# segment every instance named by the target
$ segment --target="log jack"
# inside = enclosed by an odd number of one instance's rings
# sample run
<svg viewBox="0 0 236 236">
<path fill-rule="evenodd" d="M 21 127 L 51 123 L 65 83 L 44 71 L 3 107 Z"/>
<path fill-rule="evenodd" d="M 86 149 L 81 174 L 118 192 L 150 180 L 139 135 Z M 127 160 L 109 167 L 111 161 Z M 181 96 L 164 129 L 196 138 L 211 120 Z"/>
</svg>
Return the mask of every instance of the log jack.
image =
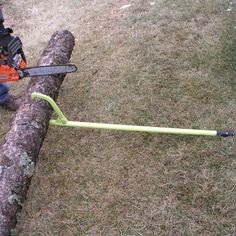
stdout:
<svg viewBox="0 0 236 236">
<path fill-rule="evenodd" d="M 101 129 L 121 131 L 140 132 L 156 133 L 169 134 L 190 135 L 203 136 L 215 136 L 226 137 L 235 136 L 234 131 L 218 130 L 220 131 L 214 130 L 202 130 L 192 129 L 170 128 L 159 127 L 141 126 L 127 125 L 117 124 L 95 123 L 87 122 L 69 121 L 64 115 L 60 109 L 52 98 L 46 95 L 40 93 L 34 92 L 31 96 L 32 98 L 36 98 L 46 100 L 52 107 L 58 116 L 58 119 L 54 120 L 50 120 L 50 125 L 68 127 L 86 128 L 97 129 Z"/>
</svg>

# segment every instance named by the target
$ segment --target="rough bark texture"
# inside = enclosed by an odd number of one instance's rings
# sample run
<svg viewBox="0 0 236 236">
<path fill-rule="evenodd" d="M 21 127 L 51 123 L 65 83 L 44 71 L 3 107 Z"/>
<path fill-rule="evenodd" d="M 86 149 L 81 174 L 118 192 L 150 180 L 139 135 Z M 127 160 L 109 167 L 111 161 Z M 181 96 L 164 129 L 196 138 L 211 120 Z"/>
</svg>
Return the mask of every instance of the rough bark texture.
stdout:
<svg viewBox="0 0 236 236">
<path fill-rule="evenodd" d="M 11 235 L 14 230 L 16 222 L 16 217 L 21 208 L 21 205 L 25 198 L 29 185 L 31 179 L 33 175 L 37 157 L 46 135 L 52 110 L 50 106 L 45 101 L 33 100 L 30 98 L 32 91 L 40 92 L 56 99 L 65 75 L 59 75 L 55 76 L 45 76 L 32 78 L 29 83 L 24 100 L 13 118 L 9 131 L 0 147 L 0 236 Z M 74 44 L 74 36 L 68 31 L 64 31 L 54 33 L 47 47 L 44 51 L 37 65 L 64 64 L 68 62 L 72 52 Z"/>
</svg>

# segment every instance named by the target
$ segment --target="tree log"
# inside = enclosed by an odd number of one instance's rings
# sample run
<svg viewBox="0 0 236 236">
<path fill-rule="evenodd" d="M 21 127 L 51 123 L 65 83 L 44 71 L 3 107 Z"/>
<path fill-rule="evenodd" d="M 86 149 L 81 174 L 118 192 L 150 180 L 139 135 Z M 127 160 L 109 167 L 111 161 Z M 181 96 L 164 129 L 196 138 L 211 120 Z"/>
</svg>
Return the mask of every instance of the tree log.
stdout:
<svg viewBox="0 0 236 236">
<path fill-rule="evenodd" d="M 32 92 L 39 92 L 48 95 L 53 98 L 56 99 L 58 95 L 60 86 L 64 80 L 65 74 L 61 75 L 36 77 L 31 79 L 28 85 L 25 96 L 11 123 L 10 128 L 5 137 L 3 142 L 0 147 L 0 236 L 10 235 L 14 232 L 14 228 L 16 224 L 17 215 L 26 196 L 30 181 L 33 175 L 37 157 L 46 135 L 52 110 L 50 106 L 45 101 L 33 100 L 30 98 Z M 40 59 L 37 65 L 65 64 L 68 63 L 70 57 L 74 46 L 74 37 L 69 31 L 55 32 L 51 38 L 48 45 L 42 54 Z"/>
</svg>

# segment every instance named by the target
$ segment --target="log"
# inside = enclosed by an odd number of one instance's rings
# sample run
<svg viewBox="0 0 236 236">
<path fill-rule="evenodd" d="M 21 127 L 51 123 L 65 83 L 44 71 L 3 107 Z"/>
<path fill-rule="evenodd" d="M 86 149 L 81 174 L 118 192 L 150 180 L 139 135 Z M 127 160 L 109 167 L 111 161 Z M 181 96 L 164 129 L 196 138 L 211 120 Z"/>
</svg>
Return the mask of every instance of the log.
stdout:
<svg viewBox="0 0 236 236">
<path fill-rule="evenodd" d="M 52 113 L 52 109 L 45 101 L 33 100 L 31 98 L 31 93 L 35 91 L 48 95 L 56 100 L 60 87 L 64 79 L 65 75 L 62 75 L 46 76 L 36 77 L 31 79 L 28 85 L 25 96 L 11 123 L 11 125 L 0 147 L 0 236 L 12 235 L 16 224 L 17 215 L 21 209 L 22 204 L 26 197 L 26 194 L 29 187 L 30 181 L 33 175 L 36 162 L 39 152 L 45 138 L 49 124 L 50 117 Z M 46 48 L 42 54 L 37 65 L 65 64 L 68 63 L 70 57 L 74 46 L 74 36 L 68 31 L 61 31 L 53 34 Z"/>
</svg>

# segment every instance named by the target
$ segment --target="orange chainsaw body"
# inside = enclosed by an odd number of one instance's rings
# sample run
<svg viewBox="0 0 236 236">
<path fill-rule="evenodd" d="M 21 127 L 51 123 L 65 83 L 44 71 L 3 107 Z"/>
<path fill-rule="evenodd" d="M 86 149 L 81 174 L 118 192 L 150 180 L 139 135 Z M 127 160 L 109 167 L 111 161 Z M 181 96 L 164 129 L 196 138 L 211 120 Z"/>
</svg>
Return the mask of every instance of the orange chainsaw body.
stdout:
<svg viewBox="0 0 236 236">
<path fill-rule="evenodd" d="M 10 66 L 6 64 L 7 65 L 0 65 L 0 82 L 14 82 L 20 79 L 20 76 L 18 72 L 14 67 L 10 67 Z M 20 63 L 19 64 L 19 68 L 22 69 L 26 68 L 26 62 L 22 59 Z"/>
</svg>

